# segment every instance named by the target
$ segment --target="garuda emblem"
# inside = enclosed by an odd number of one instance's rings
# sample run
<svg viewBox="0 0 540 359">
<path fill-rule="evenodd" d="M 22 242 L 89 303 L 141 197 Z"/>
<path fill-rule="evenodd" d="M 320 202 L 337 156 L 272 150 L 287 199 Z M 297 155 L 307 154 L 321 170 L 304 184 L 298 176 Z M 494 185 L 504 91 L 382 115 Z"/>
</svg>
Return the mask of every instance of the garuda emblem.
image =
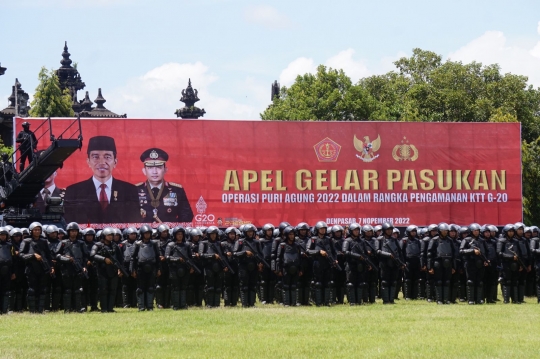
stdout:
<svg viewBox="0 0 540 359">
<path fill-rule="evenodd" d="M 364 141 L 360 140 L 354 134 L 354 148 L 361 154 L 355 154 L 358 158 L 365 162 L 371 162 L 380 156 L 378 154 L 374 154 L 380 149 L 381 143 L 380 134 L 375 140 L 371 141 L 368 136 L 364 136 Z"/>
<path fill-rule="evenodd" d="M 393 158 L 397 161 L 415 161 L 419 158 L 419 153 L 417 149 L 413 144 L 409 144 L 409 141 L 404 137 L 400 144 L 396 145 L 393 149 L 392 154 Z"/>
</svg>

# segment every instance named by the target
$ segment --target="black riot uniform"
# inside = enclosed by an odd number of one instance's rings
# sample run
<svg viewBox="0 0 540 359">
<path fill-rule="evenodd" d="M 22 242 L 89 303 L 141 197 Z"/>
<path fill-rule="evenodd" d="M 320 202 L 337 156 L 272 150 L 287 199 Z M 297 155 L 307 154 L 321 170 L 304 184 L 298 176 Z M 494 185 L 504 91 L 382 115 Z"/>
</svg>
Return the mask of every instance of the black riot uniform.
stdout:
<svg viewBox="0 0 540 359">
<path fill-rule="evenodd" d="M 168 244 L 165 252 L 165 256 L 169 266 L 169 272 L 171 287 L 171 299 L 173 310 L 184 309 L 188 309 L 187 300 L 187 291 L 190 273 L 195 272 L 195 267 L 198 271 L 202 270 L 194 265 L 192 258 L 192 254 L 190 246 L 186 241 L 185 230 L 183 227 L 175 227 L 172 232 L 173 240 Z"/>
<path fill-rule="evenodd" d="M 98 310 L 97 302 L 98 294 L 98 278 L 97 267 L 91 258 L 87 262 L 87 266 L 88 278 L 83 278 L 83 307 L 86 308 L 90 305 L 90 311 L 93 312 Z M 95 230 L 91 228 L 88 228 L 83 231 L 83 241 L 86 246 L 89 253 L 91 252 L 93 247 L 96 243 L 95 238 L 96 238 L 96 234 Z"/>
<path fill-rule="evenodd" d="M 205 263 L 204 268 L 205 290 L 206 298 L 205 302 L 207 307 L 220 307 L 221 295 L 223 286 L 224 272 L 228 270 L 226 263 L 228 263 L 224 252 L 218 239 L 218 227 L 212 226 L 207 229 L 208 239 L 202 242 L 199 248 L 199 256 L 203 258 Z"/>
<path fill-rule="evenodd" d="M 136 242 L 134 251 L 131 260 L 130 267 L 131 273 L 137 278 L 137 288 L 136 292 L 139 311 L 147 310 L 152 311 L 153 307 L 156 282 L 156 277 L 161 275 L 160 270 L 161 265 L 160 260 L 160 251 L 158 242 L 151 239 L 152 232 L 151 227 L 147 225 L 143 225 L 139 231 L 141 239 Z"/>
<path fill-rule="evenodd" d="M 57 259 L 60 263 L 62 275 L 63 291 L 63 308 L 66 313 L 72 311 L 83 312 L 87 310 L 82 306 L 83 285 L 83 278 L 88 275 L 86 267 L 89 257 L 89 253 L 87 247 L 83 241 L 79 239 L 79 234 L 80 230 L 77 223 L 71 222 L 66 227 L 68 234 L 68 239 L 62 240 L 61 252 L 58 254 Z"/>
<path fill-rule="evenodd" d="M 345 231 L 343 227 L 339 225 L 334 225 L 331 229 L 331 235 L 336 254 L 336 258 L 340 267 L 345 269 L 345 256 L 343 250 L 343 244 L 345 240 L 345 236 L 344 235 Z M 334 296 L 333 301 L 338 304 L 344 304 L 345 291 L 347 279 L 345 271 L 341 270 L 342 271 L 334 271 Z"/>
<path fill-rule="evenodd" d="M 297 240 L 302 247 L 302 258 L 301 262 L 302 270 L 303 275 L 299 278 L 298 285 L 298 302 L 302 305 L 307 306 L 311 305 L 310 300 L 310 293 L 312 289 L 313 269 L 313 260 L 305 251 L 311 240 L 310 236 L 308 235 L 309 231 L 309 227 L 307 223 L 301 221 L 296 227 Z"/>
<path fill-rule="evenodd" d="M 365 247 L 365 243 L 360 236 L 360 225 L 357 223 L 352 223 L 349 228 L 349 232 L 350 236 L 343 242 L 342 252 L 344 253 L 346 260 L 345 268 L 346 276 L 347 297 L 348 301 L 351 306 L 357 305 L 361 305 L 364 297 L 364 292 L 367 288 L 366 279 L 366 274 L 369 269 L 373 269 L 374 264 L 370 261 Z"/>
<path fill-rule="evenodd" d="M 262 304 L 273 304 L 275 296 L 274 292 L 276 284 L 276 275 L 272 269 L 264 267 L 260 274 L 259 289 L 259 299 Z M 272 246 L 274 241 L 274 237 L 273 233 L 275 228 L 272 224 L 268 223 L 262 227 L 262 234 L 259 240 L 263 257 L 268 263 L 272 263 Z"/>
<path fill-rule="evenodd" d="M 48 295 L 45 305 L 45 309 L 50 308 L 51 311 L 56 311 L 60 309 L 63 290 L 63 281 L 62 277 L 61 264 L 58 258 L 63 250 L 63 244 L 58 237 L 59 229 L 54 225 L 48 225 L 44 231 L 46 232 L 48 243 L 50 249 L 55 275 L 47 278 L 48 282 L 48 293 L 50 293 L 50 298 Z"/>
<path fill-rule="evenodd" d="M 111 312 L 115 312 L 114 309 L 117 287 L 119 279 L 119 270 L 111 259 L 114 257 L 118 263 L 122 263 L 122 255 L 120 250 L 117 245 L 113 241 L 114 230 L 111 228 L 105 228 L 102 232 L 102 242 L 98 242 L 94 244 L 90 253 L 90 259 L 94 261 L 93 265 L 97 267 L 98 281 L 98 289 L 100 301 L 101 313 Z"/>
<path fill-rule="evenodd" d="M 303 250 L 301 245 L 295 236 L 294 229 L 292 226 L 284 228 L 283 234 L 286 240 L 279 245 L 277 255 L 277 267 L 278 271 L 282 277 L 282 281 L 283 293 L 282 297 L 284 306 L 294 306 L 299 305 L 298 300 L 298 288 L 297 286 L 299 277 L 303 275 L 301 271 L 302 252 Z"/>
<path fill-rule="evenodd" d="M 320 221 L 316 223 L 315 228 L 317 235 L 313 237 L 309 245 L 306 249 L 306 253 L 313 258 L 314 292 L 314 298 L 317 306 L 325 305 L 332 306 L 334 283 L 334 269 L 337 265 L 336 252 L 331 239 L 327 234 L 327 223 Z"/>
<path fill-rule="evenodd" d="M 498 269 L 499 263 L 497 252 L 497 240 L 491 237 L 491 230 L 490 226 L 484 226 L 481 230 L 481 234 L 484 241 L 487 252 L 486 257 L 488 260 L 489 265 L 485 268 L 484 283 L 484 289 L 485 302 L 492 304 L 496 302 L 497 296 L 497 289 L 498 283 L 499 273 Z"/>
<path fill-rule="evenodd" d="M 478 224 L 474 223 L 469 226 L 470 237 L 463 239 L 460 248 L 460 252 L 465 262 L 465 269 L 467 277 L 467 300 L 469 304 L 484 304 L 484 277 L 485 269 L 488 265 L 487 259 L 485 256 L 487 253 L 487 249 L 484 242 L 480 236 L 480 227 Z"/>
<path fill-rule="evenodd" d="M 424 237 L 422 238 L 421 247 L 422 256 L 421 257 L 421 266 L 425 274 L 425 294 L 423 293 L 420 294 L 421 297 L 425 297 L 428 302 L 432 302 L 434 300 L 435 292 L 434 285 L 435 281 L 432 274 L 427 271 L 427 262 L 428 264 L 427 251 L 431 239 L 438 234 L 438 226 L 435 224 L 431 224 L 427 227 L 427 231 Z"/>
<path fill-rule="evenodd" d="M 525 265 L 525 269 L 519 273 L 518 286 L 518 302 L 524 303 L 524 298 L 526 283 L 531 264 L 530 261 L 530 245 L 528 241 L 524 236 L 525 227 L 523 223 L 518 222 L 514 226 L 518 249 L 517 253 L 520 258 L 522 263 Z"/>
<path fill-rule="evenodd" d="M 14 266 L 15 250 L 12 244 L 8 240 L 9 233 L 6 228 L 2 227 L 0 230 L 0 314 L 7 314 L 9 308 L 11 293 L 11 285 L 12 277 L 14 274 Z"/>
<path fill-rule="evenodd" d="M 272 244 L 271 255 L 272 262 L 271 263 L 271 269 L 276 275 L 276 283 L 274 293 L 276 302 L 280 304 L 282 303 L 282 296 L 283 292 L 282 287 L 282 277 L 277 276 L 278 272 L 276 267 L 277 255 L 277 251 L 280 243 L 284 242 L 283 234 L 283 230 L 290 225 L 288 222 L 281 222 L 278 227 L 278 234 L 274 236 L 274 240 Z M 240 227 L 241 232 L 242 231 L 243 227 Z"/>
<path fill-rule="evenodd" d="M 526 240 L 527 245 L 529 249 L 528 258 L 528 265 L 525 284 L 525 288 L 524 295 L 528 297 L 536 297 L 536 276 L 534 268 L 534 257 L 530 250 L 530 246 L 533 236 L 533 227 L 525 227 L 524 235 L 523 236 Z"/>
<path fill-rule="evenodd" d="M 169 268 L 168 263 L 166 259 L 165 253 L 167 246 L 171 241 L 169 230 L 168 226 L 164 224 L 160 224 L 157 229 L 159 242 L 161 274 L 156 281 L 156 303 L 157 307 L 161 309 L 170 307 L 171 286 L 170 281 Z"/>
<path fill-rule="evenodd" d="M 204 296 L 204 289 L 205 285 L 204 270 L 202 274 L 196 272 L 191 274 L 189 281 L 187 294 L 188 306 L 194 306 L 201 307 Z M 202 239 L 203 234 L 200 230 L 196 228 L 189 231 L 190 241 L 188 242 L 190 246 L 193 256 L 194 263 L 200 268 L 203 269 L 204 264 L 203 259 L 199 253 L 199 251 L 202 246 Z"/>
<path fill-rule="evenodd" d="M 419 295 L 421 291 L 422 284 L 421 269 L 421 265 L 420 261 L 422 252 L 421 251 L 422 241 L 417 237 L 418 227 L 414 225 L 409 225 L 405 231 L 405 236 L 401 241 L 401 247 L 405 258 L 405 262 L 408 270 L 404 272 L 403 294 L 406 300 L 410 300 L 419 299 Z"/>
<path fill-rule="evenodd" d="M 237 231 L 236 227 L 228 227 L 225 231 L 226 240 L 221 243 L 223 251 L 232 256 L 228 256 L 228 260 L 234 272 L 228 271 L 224 273 L 224 288 L 223 292 L 224 304 L 226 306 L 237 306 L 240 290 L 239 269 L 238 262 L 232 254 L 236 243 Z"/>
<path fill-rule="evenodd" d="M 378 267 L 380 267 L 380 263 L 378 253 L 380 246 L 380 242 L 374 235 L 375 232 L 373 227 L 370 225 L 364 225 L 361 230 L 362 236 L 368 256 L 373 264 Z M 379 274 L 380 272 L 375 268 L 371 268 L 366 274 L 367 290 L 363 291 L 363 302 L 372 304 L 375 303 L 377 292 L 378 294 Z"/>
<path fill-rule="evenodd" d="M 460 247 L 459 234 L 458 236 L 460 227 L 454 223 L 450 225 L 449 237 L 450 237 L 455 249 L 456 258 L 455 259 L 456 266 L 455 271 L 451 276 L 450 285 L 450 304 L 456 304 L 458 297 L 460 289 L 460 281 L 461 271 L 463 271 L 463 264 L 462 257 L 459 251 Z"/>
<path fill-rule="evenodd" d="M 454 272 L 455 274 L 456 262 L 456 249 L 452 240 L 448 235 L 450 227 L 445 223 L 443 223 L 438 226 L 439 236 L 433 237 L 430 241 L 427 251 L 428 263 L 428 269 L 431 274 L 432 272 L 435 282 L 435 286 L 436 300 L 438 304 L 450 304 L 450 295 L 451 277 Z"/>
<path fill-rule="evenodd" d="M 381 278 L 381 297 L 383 301 L 383 304 L 394 304 L 394 300 L 397 286 L 397 281 L 400 271 L 400 267 L 404 265 L 404 257 L 401 248 L 397 239 L 392 236 L 393 230 L 393 225 L 389 223 L 385 223 L 382 225 L 383 235 L 377 239 L 381 241 L 381 246 L 378 252 L 380 258 Z"/>
<path fill-rule="evenodd" d="M 18 256 L 22 242 L 22 232 L 19 228 L 15 228 L 10 231 L 11 244 L 12 244 L 15 255 L 13 259 L 13 270 L 15 277 L 11 282 L 11 293 L 10 310 L 16 312 L 22 312 L 26 307 L 26 301 L 27 283 L 25 275 L 25 262 Z"/>
<path fill-rule="evenodd" d="M 504 303 L 509 303 L 512 297 L 512 303 L 520 304 L 518 290 L 520 272 L 525 271 L 526 267 L 525 263 L 522 263 L 519 251 L 518 241 L 515 237 L 514 225 L 510 224 L 503 227 L 502 234 L 497 243 L 497 252 L 502 265 L 502 280 L 501 284 Z"/>
<path fill-rule="evenodd" d="M 30 129 L 30 125 L 27 121 L 22 124 L 23 130 L 19 132 L 16 139 L 16 143 L 20 143 L 18 148 L 21 157 L 20 162 L 19 169 L 21 173 L 24 169 L 26 160 L 28 160 L 29 165 L 33 159 L 34 153 L 37 147 L 38 141 L 34 133 Z"/>
<path fill-rule="evenodd" d="M 252 307 L 255 305 L 257 285 L 258 274 L 263 268 L 258 258 L 261 256 L 261 250 L 259 242 L 255 238 L 256 228 L 250 224 L 244 225 L 244 238 L 237 241 L 233 251 L 235 258 L 237 258 L 239 265 L 240 296 L 243 307 Z"/>
<path fill-rule="evenodd" d="M 26 265 L 25 273 L 28 282 L 27 299 L 28 308 L 31 313 L 43 313 L 47 294 L 47 288 L 48 278 L 55 273 L 52 267 L 52 256 L 47 241 L 41 237 L 41 233 L 42 227 L 40 223 L 34 222 L 28 227 L 32 237 L 23 240 L 19 253 L 19 257 L 25 261 Z"/>
<path fill-rule="evenodd" d="M 135 249 L 135 243 L 137 240 L 138 234 L 136 228 L 130 227 L 125 230 L 125 239 L 122 243 L 121 249 L 123 257 L 123 264 L 124 268 L 128 273 L 130 270 L 130 264 L 133 253 Z M 122 284 L 122 294 L 123 306 L 124 308 L 137 307 L 137 299 L 136 295 L 137 283 L 136 279 L 131 276 L 122 276 L 121 280 Z"/>
<path fill-rule="evenodd" d="M 531 238 L 530 245 L 531 260 L 534 265 L 536 276 L 536 287 L 537 303 L 540 303 L 540 239 L 537 235 Z"/>
</svg>

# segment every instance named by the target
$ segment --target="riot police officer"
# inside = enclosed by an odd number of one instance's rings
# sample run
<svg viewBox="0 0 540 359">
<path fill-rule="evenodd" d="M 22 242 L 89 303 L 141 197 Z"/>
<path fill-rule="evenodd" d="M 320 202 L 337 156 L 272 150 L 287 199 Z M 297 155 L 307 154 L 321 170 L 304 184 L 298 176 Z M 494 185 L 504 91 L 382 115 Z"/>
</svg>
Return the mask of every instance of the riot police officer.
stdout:
<svg viewBox="0 0 540 359">
<path fill-rule="evenodd" d="M 159 242 L 161 274 L 157 279 L 156 292 L 156 303 L 158 308 L 161 309 L 170 307 L 170 297 L 171 291 L 169 271 L 169 267 L 165 257 L 165 251 L 168 245 L 171 241 L 170 235 L 170 231 L 169 227 L 165 224 L 160 224 L 157 229 Z"/>
<path fill-rule="evenodd" d="M 519 280 L 520 273 L 526 270 L 526 265 L 521 260 L 519 256 L 519 247 L 515 232 L 514 225 L 508 224 L 503 227 L 502 234 L 497 244 L 497 252 L 502 264 L 502 286 L 503 300 L 505 304 L 509 303 L 511 298 L 513 303 L 520 304 L 518 292 Z"/>
<path fill-rule="evenodd" d="M 313 271 L 315 284 L 314 297 L 317 306 L 325 305 L 332 306 L 334 283 L 334 269 L 338 264 L 336 257 L 336 252 L 331 239 L 327 234 L 327 224 L 322 221 L 318 221 L 315 226 L 316 235 L 312 239 L 309 246 L 306 249 L 307 254 L 313 258 Z"/>
<path fill-rule="evenodd" d="M 98 295 L 98 275 L 96 266 L 91 259 L 90 257 L 86 264 L 88 276 L 88 278 L 83 278 L 83 307 L 86 308 L 90 305 L 90 312 L 98 311 L 97 301 Z M 90 253 L 95 243 L 96 234 L 95 230 L 91 228 L 87 228 L 82 233 L 84 244 L 86 245 L 88 253 Z"/>
<path fill-rule="evenodd" d="M 478 224 L 474 223 L 469 226 L 470 236 L 461 241 L 460 251 L 465 261 L 465 269 L 467 277 L 467 299 L 469 304 L 484 304 L 484 277 L 485 269 L 489 264 L 486 257 L 487 249 L 484 242 L 480 236 L 480 231 L 481 227 Z"/>
<path fill-rule="evenodd" d="M 434 237 L 431 239 L 427 250 L 428 263 L 428 270 L 430 274 L 432 274 L 435 281 L 435 292 L 437 304 L 450 304 L 450 293 L 451 275 L 455 273 L 456 263 L 456 249 L 450 237 L 448 236 L 450 227 L 445 223 L 441 223 L 438 227 L 439 235 Z"/>
<path fill-rule="evenodd" d="M 42 231 L 42 225 L 38 222 L 33 222 L 29 227 L 30 237 L 23 240 L 19 253 L 19 257 L 25 261 L 26 267 L 25 271 L 28 283 L 27 300 L 28 308 L 31 313 L 43 313 L 47 294 L 47 286 L 48 278 L 55 273 L 52 263 L 52 256 L 47 241 L 41 237 Z"/>
<path fill-rule="evenodd" d="M 380 243 L 374 235 L 375 232 L 373 227 L 370 225 L 364 225 L 361 230 L 362 236 L 365 246 L 367 254 L 371 261 L 376 267 L 369 269 L 366 274 L 367 291 L 363 291 L 363 299 L 364 303 L 368 303 L 372 304 L 375 303 L 377 292 L 378 294 L 379 272 L 376 268 L 380 266 L 379 262 L 378 253 L 380 247 Z"/>
<path fill-rule="evenodd" d="M 100 301 L 101 313 L 114 312 L 114 308 L 118 282 L 121 271 L 114 264 L 113 262 L 122 263 L 122 255 L 119 248 L 113 240 L 114 230 L 108 227 L 101 231 L 102 241 L 94 244 L 90 253 L 90 258 L 94 263 L 97 268 L 98 280 L 98 289 Z"/>
<path fill-rule="evenodd" d="M 236 227 L 230 227 L 225 230 L 226 239 L 222 243 L 222 249 L 228 254 L 229 252 L 232 256 L 228 256 L 229 263 L 235 272 L 229 271 L 224 273 L 224 288 L 223 292 L 224 304 L 225 306 L 236 307 L 238 302 L 240 287 L 238 263 L 232 255 L 237 239 Z"/>
<path fill-rule="evenodd" d="M 405 231 L 405 235 L 402 240 L 401 243 L 402 252 L 404 253 L 406 266 L 408 270 L 404 272 L 404 277 L 403 292 L 405 300 L 418 299 L 421 291 L 422 284 L 421 269 L 420 261 L 421 253 L 421 242 L 417 235 L 418 231 L 418 227 L 414 225 L 409 225 Z"/>
<path fill-rule="evenodd" d="M 83 278 L 87 276 L 86 264 L 89 258 L 89 252 L 84 242 L 79 239 L 79 235 L 80 229 L 77 223 L 71 222 L 66 227 L 68 234 L 68 238 L 63 240 L 60 253 L 57 257 L 61 265 L 63 289 L 63 304 L 64 312 L 67 313 L 73 310 L 80 313 L 86 311 L 82 304 L 83 284 Z"/>
<path fill-rule="evenodd" d="M 540 239 L 538 236 L 538 231 L 535 236 L 533 233 L 530 243 L 530 250 L 532 262 L 534 265 L 536 276 L 536 287 L 537 303 L 540 304 Z"/>
<path fill-rule="evenodd" d="M 518 286 L 518 301 L 522 303 L 524 302 L 524 298 L 526 282 L 528 274 L 531 270 L 530 259 L 530 245 L 527 240 L 524 236 L 525 227 L 523 223 L 519 222 L 514 225 L 515 232 L 515 236 L 517 241 L 517 252 L 519 257 L 521 261 L 525 265 L 525 269 L 519 273 Z"/>
<path fill-rule="evenodd" d="M 400 269 L 404 269 L 404 257 L 401 248 L 397 239 L 392 236 L 394 226 L 386 221 L 382 226 L 382 236 L 377 240 L 381 241 L 381 246 L 378 252 L 380 258 L 381 278 L 381 297 L 383 301 L 383 304 L 394 304 L 394 300 L 397 286 L 397 279 Z"/>
<path fill-rule="evenodd" d="M 373 269 L 374 264 L 370 261 L 365 247 L 365 243 L 360 236 L 360 225 L 357 223 L 352 223 L 349 227 L 349 236 L 343 243 L 342 252 L 344 253 L 346 260 L 345 268 L 346 276 L 347 298 L 350 306 L 361 305 L 364 297 L 363 291 L 366 290 L 366 274 L 369 269 Z"/>
<path fill-rule="evenodd" d="M 282 276 L 283 289 L 283 293 L 282 297 L 284 306 L 294 306 L 299 305 L 297 300 L 298 296 L 297 286 L 298 280 L 303 274 L 301 271 L 302 249 L 301 244 L 296 240 L 293 226 L 288 226 L 282 231 L 286 240 L 279 245 L 277 255 L 277 268 L 280 276 Z"/>
<path fill-rule="evenodd" d="M 309 225 L 304 222 L 300 222 L 296 227 L 297 240 L 302 247 L 302 258 L 301 262 L 302 270 L 303 275 L 299 278 L 298 285 L 298 302 L 302 305 L 306 306 L 311 305 L 310 300 L 310 293 L 312 289 L 313 269 L 313 262 L 312 258 L 307 255 L 306 251 L 305 251 L 311 240 L 311 238 L 309 235 Z"/>
<path fill-rule="evenodd" d="M 331 229 L 331 234 L 332 240 L 336 253 L 336 258 L 340 267 L 343 268 L 345 267 L 345 256 L 343 250 L 343 244 L 345 240 L 344 235 L 345 231 L 343 227 L 339 225 L 334 225 Z M 343 271 L 335 271 L 334 284 L 334 298 L 331 299 L 338 304 L 344 304 L 345 289 L 346 279 L 346 272 L 342 270 Z"/>
<path fill-rule="evenodd" d="M 137 231 L 134 227 L 130 227 L 125 230 L 124 239 L 122 243 L 121 249 L 123 256 L 123 264 L 124 268 L 128 273 L 130 270 L 130 264 L 133 253 L 135 249 L 135 243 L 137 240 L 138 235 Z M 137 299 L 136 295 L 137 283 L 136 279 L 131 276 L 122 276 L 121 280 L 122 284 L 122 299 L 124 308 L 137 307 Z"/>
<path fill-rule="evenodd" d="M 47 277 L 48 292 L 52 294 L 46 298 L 45 308 L 49 307 L 51 311 L 56 311 L 60 308 L 63 289 L 63 283 L 61 267 L 58 257 L 63 249 L 63 244 L 58 237 L 59 230 L 57 226 L 53 225 L 47 225 L 43 230 L 46 234 L 46 235 L 51 253 L 53 266 L 55 272 L 54 276 Z"/>
<path fill-rule="evenodd" d="M 188 305 L 196 306 L 197 307 L 201 307 L 204 296 L 204 288 L 205 284 L 204 271 L 202 275 L 196 272 L 190 275 L 187 294 Z M 202 239 L 203 235 L 201 229 L 194 228 L 189 231 L 189 235 L 190 239 L 189 243 L 193 256 L 194 263 L 200 268 L 202 268 L 204 264 L 201 257 L 199 253 L 200 248 L 202 248 Z"/>
<path fill-rule="evenodd" d="M 157 242 L 151 239 L 152 233 L 152 228 L 148 225 L 143 225 L 139 230 L 140 239 L 135 243 L 135 247 L 131 259 L 130 268 L 132 275 L 137 281 L 137 288 L 136 292 L 139 311 L 147 310 L 152 312 L 153 308 L 156 281 L 156 277 L 160 277 L 161 273 L 160 249 Z"/>
<path fill-rule="evenodd" d="M 275 295 L 276 275 L 271 269 L 265 267 L 260 274 L 259 291 L 259 297 L 261 304 L 273 304 Z M 272 246 L 274 239 L 273 233 L 276 228 L 271 223 L 267 223 L 262 228 L 262 234 L 259 240 L 263 257 L 268 263 L 272 263 Z"/>
<path fill-rule="evenodd" d="M 497 289 L 499 273 L 497 268 L 498 266 L 497 243 L 496 239 L 491 237 L 491 230 L 489 225 L 486 225 L 481 228 L 481 235 L 484 242 L 487 251 L 486 256 L 489 265 L 485 267 L 484 282 L 484 294 L 486 303 L 495 304 L 497 297 Z"/>
<path fill-rule="evenodd" d="M 11 293 L 10 289 L 12 280 L 15 279 L 14 265 L 15 250 L 11 242 L 8 241 L 9 233 L 5 227 L 0 227 L 0 314 L 7 314 L 10 302 Z"/>
<path fill-rule="evenodd" d="M 222 292 L 223 284 L 224 272 L 228 271 L 227 261 L 226 257 L 227 255 L 222 248 L 220 243 L 218 240 L 218 227 L 212 226 L 207 228 L 207 240 L 203 241 L 199 247 L 199 256 L 205 259 L 204 271 L 206 302 L 207 307 L 211 308 L 220 306 L 221 290 Z"/>
<path fill-rule="evenodd" d="M 427 268 L 428 259 L 427 256 L 427 251 L 430 242 L 433 237 L 437 236 L 438 232 L 438 226 L 435 224 L 430 224 L 427 228 L 426 234 L 422 239 L 421 245 L 421 250 L 422 254 L 421 259 L 421 269 L 425 274 L 425 297 L 428 302 L 432 302 L 434 298 L 435 291 L 434 286 L 434 281 L 433 274 L 430 274 Z M 424 293 L 421 293 L 421 296 L 424 296 Z"/>
<path fill-rule="evenodd" d="M 169 273 L 171 285 L 171 298 L 173 310 L 183 309 L 187 309 L 187 289 L 189 282 L 189 278 L 190 274 L 195 272 L 195 269 L 200 272 L 202 271 L 193 263 L 191 248 L 186 242 L 185 233 L 185 229 L 182 227 L 177 227 L 172 230 L 173 241 L 168 243 L 165 253 L 165 257 L 169 264 Z"/>
<path fill-rule="evenodd" d="M 243 307 L 253 307 L 255 304 L 258 273 L 263 271 L 263 266 L 258 259 L 261 255 L 261 250 L 259 242 L 255 237 L 256 228 L 251 224 L 244 225 L 244 238 L 237 241 L 233 250 L 234 256 L 238 260 L 239 266 L 240 296 Z"/>
<path fill-rule="evenodd" d="M 25 262 L 18 256 L 22 242 L 22 230 L 18 228 L 13 228 L 10 232 L 10 239 L 15 255 L 13 259 L 13 270 L 15 277 L 11 282 L 10 310 L 16 312 L 22 312 L 26 306 L 26 301 L 27 283 L 25 275 Z"/>
</svg>

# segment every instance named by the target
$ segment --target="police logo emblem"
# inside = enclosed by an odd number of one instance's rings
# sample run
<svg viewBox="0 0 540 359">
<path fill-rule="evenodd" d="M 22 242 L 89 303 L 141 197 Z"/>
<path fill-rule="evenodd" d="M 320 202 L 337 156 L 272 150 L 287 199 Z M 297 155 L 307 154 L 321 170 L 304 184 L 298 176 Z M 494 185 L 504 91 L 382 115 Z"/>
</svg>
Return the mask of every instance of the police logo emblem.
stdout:
<svg viewBox="0 0 540 359">
<path fill-rule="evenodd" d="M 417 148 L 413 145 L 409 143 L 405 136 L 404 137 L 400 144 L 396 145 L 393 149 L 392 154 L 393 158 L 397 161 L 415 161 L 418 159 L 419 155 Z"/>
<path fill-rule="evenodd" d="M 158 153 L 154 150 L 152 150 L 149 156 L 150 158 L 154 160 L 158 158 L 159 157 Z"/>
</svg>

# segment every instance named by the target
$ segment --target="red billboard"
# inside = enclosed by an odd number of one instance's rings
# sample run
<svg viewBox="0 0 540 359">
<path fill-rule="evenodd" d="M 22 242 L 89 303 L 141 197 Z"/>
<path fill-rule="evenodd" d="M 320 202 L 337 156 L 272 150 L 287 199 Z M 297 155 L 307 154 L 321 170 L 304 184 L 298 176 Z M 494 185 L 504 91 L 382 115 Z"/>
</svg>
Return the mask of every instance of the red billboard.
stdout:
<svg viewBox="0 0 540 359">
<path fill-rule="evenodd" d="M 268 222 L 276 224 L 284 220 L 294 224 L 303 221 L 313 224 L 320 219 L 332 224 L 393 222 L 396 226 L 423 225 L 441 222 L 467 224 L 474 222 L 500 225 L 522 221 L 520 123 L 416 123 L 394 122 L 293 122 L 141 119 L 86 119 L 82 120 L 83 148 L 68 158 L 53 180 L 58 193 L 64 198 L 65 220 L 101 227 L 105 224 L 121 225 L 149 223 L 233 226 L 249 223 L 261 226 Z M 53 134 L 62 133 L 72 120 L 54 119 Z M 23 120 L 31 123 L 31 129 L 37 128 L 43 119 L 16 119 L 15 134 L 19 131 Z M 47 134 L 40 141 L 37 149 L 46 149 L 50 144 Z"/>
</svg>

